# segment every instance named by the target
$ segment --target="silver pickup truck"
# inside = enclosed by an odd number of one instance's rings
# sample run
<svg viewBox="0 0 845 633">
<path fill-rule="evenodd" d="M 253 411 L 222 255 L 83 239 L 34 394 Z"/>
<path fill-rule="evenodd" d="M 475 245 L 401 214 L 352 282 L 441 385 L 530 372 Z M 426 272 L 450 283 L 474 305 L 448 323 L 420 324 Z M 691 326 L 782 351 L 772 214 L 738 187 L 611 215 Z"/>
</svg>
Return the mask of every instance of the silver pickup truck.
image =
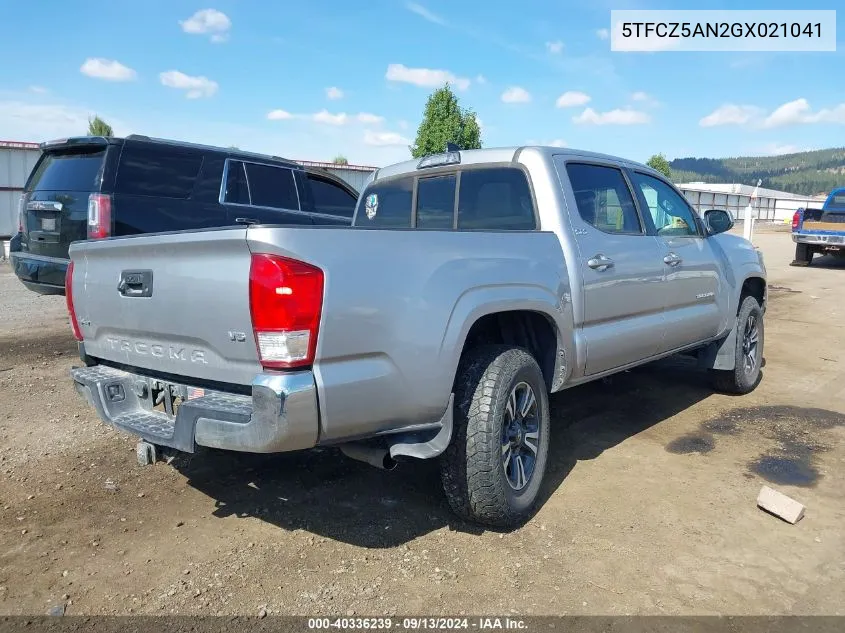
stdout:
<svg viewBox="0 0 845 633">
<path fill-rule="evenodd" d="M 516 526 L 532 513 L 547 463 L 550 431 L 549 394 L 676 353 L 690 352 L 714 375 L 716 388 L 739 394 L 752 391 L 760 380 L 767 285 L 762 257 L 748 241 L 727 233 L 734 221 L 725 211 L 711 210 L 699 217 L 673 185 L 646 166 L 615 157 L 559 148 L 525 147 L 450 152 L 379 169 L 360 196 L 352 227 L 244 226 L 78 242 L 71 245 L 66 298 L 84 366 L 71 370 L 75 385 L 107 423 L 141 437 L 142 454 L 156 446 L 193 453 L 198 446 L 261 453 L 289 451 L 334 444 L 348 455 L 387 469 L 406 458 L 440 459 L 443 485 L 453 511 L 466 519 L 490 525 Z"/>
</svg>

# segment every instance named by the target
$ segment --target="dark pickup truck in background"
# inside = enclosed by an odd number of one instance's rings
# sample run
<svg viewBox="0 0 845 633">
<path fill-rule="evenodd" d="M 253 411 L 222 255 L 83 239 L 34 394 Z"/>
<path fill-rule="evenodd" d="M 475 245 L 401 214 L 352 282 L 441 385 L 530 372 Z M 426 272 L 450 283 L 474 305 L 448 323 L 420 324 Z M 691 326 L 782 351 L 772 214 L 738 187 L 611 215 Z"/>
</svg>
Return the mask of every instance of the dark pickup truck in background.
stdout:
<svg viewBox="0 0 845 633">
<path fill-rule="evenodd" d="M 298 225 L 350 225 L 359 193 L 346 182 L 324 170 L 300 165 L 279 157 L 132 135 L 125 138 L 85 137 L 64 139 L 41 144 L 42 154 L 27 181 L 20 203 L 19 231 L 10 244 L 12 269 L 28 289 L 43 294 L 63 294 L 70 242 L 80 240 L 184 230 L 194 230 L 247 223 Z"/>
<path fill-rule="evenodd" d="M 840 188 L 832 191 L 821 209 L 798 209 L 793 216 L 792 225 L 792 237 L 796 245 L 796 253 L 792 266 L 809 266 L 812 262 L 814 255 L 818 253 L 832 253 L 842 255 L 845 251 L 845 188 Z"/>
</svg>

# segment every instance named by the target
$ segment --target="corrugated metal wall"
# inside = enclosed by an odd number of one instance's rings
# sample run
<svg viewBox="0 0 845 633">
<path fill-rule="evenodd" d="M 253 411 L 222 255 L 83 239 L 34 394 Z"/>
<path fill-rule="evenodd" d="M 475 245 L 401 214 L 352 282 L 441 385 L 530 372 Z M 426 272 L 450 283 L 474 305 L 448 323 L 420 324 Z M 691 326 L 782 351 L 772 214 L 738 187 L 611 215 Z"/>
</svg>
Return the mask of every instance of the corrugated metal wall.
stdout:
<svg viewBox="0 0 845 633">
<path fill-rule="evenodd" d="M 0 141 L 0 238 L 7 238 L 17 232 L 18 220 L 18 203 L 27 178 L 38 159 L 40 152 L 36 144 L 8 142 Z"/>
</svg>

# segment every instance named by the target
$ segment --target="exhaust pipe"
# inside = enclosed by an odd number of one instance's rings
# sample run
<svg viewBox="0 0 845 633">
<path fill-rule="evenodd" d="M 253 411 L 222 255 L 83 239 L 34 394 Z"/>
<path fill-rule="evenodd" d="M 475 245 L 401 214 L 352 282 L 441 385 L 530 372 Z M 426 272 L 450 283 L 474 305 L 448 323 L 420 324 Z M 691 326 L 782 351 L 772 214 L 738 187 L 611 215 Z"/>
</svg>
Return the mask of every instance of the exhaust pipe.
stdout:
<svg viewBox="0 0 845 633">
<path fill-rule="evenodd" d="M 340 450 L 349 458 L 364 462 L 377 468 L 390 471 L 396 467 L 397 463 L 390 455 L 388 450 L 384 448 L 375 448 L 363 444 L 349 443 L 338 446 Z"/>
</svg>

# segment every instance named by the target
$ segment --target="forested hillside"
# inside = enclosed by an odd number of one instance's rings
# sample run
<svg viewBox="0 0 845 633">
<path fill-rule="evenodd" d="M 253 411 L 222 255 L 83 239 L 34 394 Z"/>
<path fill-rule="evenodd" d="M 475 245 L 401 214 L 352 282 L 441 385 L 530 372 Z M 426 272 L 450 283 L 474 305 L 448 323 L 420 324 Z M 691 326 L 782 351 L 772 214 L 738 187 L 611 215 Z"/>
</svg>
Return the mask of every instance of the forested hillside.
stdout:
<svg viewBox="0 0 845 633">
<path fill-rule="evenodd" d="M 775 156 L 743 157 L 717 159 L 701 158 L 682 158 L 671 161 L 672 178 L 677 183 L 700 181 L 708 182 L 754 184 L 761 178 L 763 187 L 781 190 L 806 195 L 825 193 L 836 187 L 845 187 L 845 147 L 834 148 Z"/>
</svg>

